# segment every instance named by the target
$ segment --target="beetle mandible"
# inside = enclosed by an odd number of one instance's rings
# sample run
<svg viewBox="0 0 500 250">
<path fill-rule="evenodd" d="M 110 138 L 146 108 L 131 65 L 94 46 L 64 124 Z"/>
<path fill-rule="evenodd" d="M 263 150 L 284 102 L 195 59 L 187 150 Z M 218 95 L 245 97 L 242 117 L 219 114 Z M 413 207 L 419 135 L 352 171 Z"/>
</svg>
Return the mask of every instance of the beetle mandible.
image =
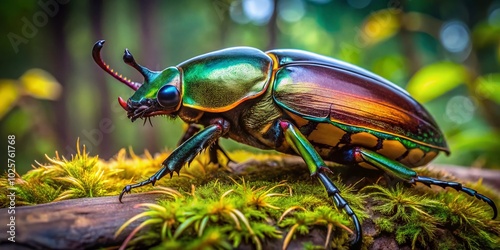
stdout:
<svg viewBox="0 0 500 250">
<path fill-rule="evenodd" d="M 92 55 L 97 64 L 116 79 L 133 89 L 135 93 L 126 102 L 119 96 L 118 101 L 132 121 L 140 118 L 145 119 L 158 115 L 178 117 L 190 125 L 180 144 L 163 163 L 161 169 L 147 180 L 124 187 L 119 197 L 120 203 L 124 194 L 134 188 L 149 184 L 153 184 L 165 175 L 180 171 L 183 165 L 192 161 L 195 156 L 203 150 L 209 148 L 212 161 L 216 162 L 216 151 L 223 151 L 218 142 L 218 138 L 225 137 L 260 149 L 273 149 L 283 153 L 299 155 L 303 158 L 309 169 L 311 176 L 318 178 L 335 204 L 349 215 L 355 227 L 353 247 L 357 248 L 361 245 L 362 235 L 361 225 L 356 215 L 327 174 L 331 172 L 323 160 L 381 170 L 393 178 L 413 184 L 419 182 L 428 186 L 434 185 L 454 188 L 489 204 L 493 210 L 493 219 L 497 216 L 496 206 L 491 199 L 457 182 L 444 181 L 419 175 L 411 168 L 427 164 L 441 152 L 450 153 L 443 135 L 431 115 L 403 89 L 383 78 L 356 66 L 324 56 L 300 50 L 285 49 L 263 52 L 251 47 L 238 47 L 225 49 L 194 57 L 174 67 L 169 67 L 161 71 L 152 71 L 138 64 L 126 48 L 123 58 L 124 62 L 136 69 L 144 76 L 144 83 L 132 82 L 113 71 L 101 58 L 100 53 L 105 40 L 100 40 L 93 47 Z"/>
</svg>

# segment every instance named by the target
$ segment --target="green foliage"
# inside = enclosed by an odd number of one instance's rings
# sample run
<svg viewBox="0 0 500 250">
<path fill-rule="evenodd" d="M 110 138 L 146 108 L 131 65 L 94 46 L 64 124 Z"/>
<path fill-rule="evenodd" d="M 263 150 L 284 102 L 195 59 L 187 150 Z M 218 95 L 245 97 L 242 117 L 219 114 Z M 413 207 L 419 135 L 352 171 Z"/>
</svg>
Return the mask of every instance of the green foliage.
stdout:
<svg viewBox="0 0 500 250">
<path fill-rule="evenodd" d="M 437 63 L 428 65 L 419 70 L 410 80 L 407 86 L 408 92 L 417 100 L 423 103 L 430 101 L 438 97 L 455 88 L 461 84 L 470 82 L 470 75 L 465 66 L 456 63 L 448 62 L 439 62 Z"/>
<path fill-rule="evenodd" d="M 476 91 L 479 97 L 483 98 L 488 99 L 497 103 L 498 104 L 500 104 L 500 95 L 497 93 L 500 93 L 500 73 L 492 73 L 494 74 L 489 74 L 478 77 L 474 85 L 477 86 Z"/>
</svg>

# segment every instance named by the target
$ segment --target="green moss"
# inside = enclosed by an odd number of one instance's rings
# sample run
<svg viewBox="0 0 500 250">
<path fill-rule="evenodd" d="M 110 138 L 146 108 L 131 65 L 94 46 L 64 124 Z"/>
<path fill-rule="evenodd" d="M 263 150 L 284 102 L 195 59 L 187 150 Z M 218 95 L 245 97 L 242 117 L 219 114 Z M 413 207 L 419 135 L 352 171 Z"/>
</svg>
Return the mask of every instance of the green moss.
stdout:
<svg viewBox="0 0 500 250">
<path fill-rule="evenodd" d="M 414 249 L 418 247 L 429 247 L 433 249 L 444 249 L 443 241 L 449 246 L 464 246 L 468 249 L 478 249 L 491 248 L 500 244 L 500 222 L 490 219 L 490 210 L 483 203 L 455 192 L 431 192 L 416 188 L 412 189 L 405 188 L 399 184 L 393 188 L 389 188 L 378 185 L 372 185 L 365 187 L 362 191 L 369 191 L 376 204 L 370 209 L 382 216 L 374 221 L 381 230 L 390 233 L 395 233 L 396 241 L 400 244 L 408 244 Z M 452 234 L 443 234 L 444 229 L 453 229 Z"/>
<path fill-rule="evenodd" d="M 16 201 L 17 205 L 32 205 L 73 198 L 94 197 L 103 196 L 109 194 L 113 188 L 109 183 L 117 171 L 112 169 L 104 169 L 99 162 L 98 157 L 89 157 L 83 146 L 83 152 L 77 146 L 77 153 L 69 160 L 56 154 L 54 158 L 46 157 L 49 164 L 43 164 L 37 163 L 38 166 L 21 177 L 16 178 L 14 188 L 16 192 Z M 0 196 L 0 202 L 3 208 L 7 205 L 8 199 L 4 191 Z M 6 185 L 7 180 L 0 180 L 2 184 Z M 10 188 L 5 185 L 0 188 Z"/>
<path fill-rule="evenodd" d="M 304 249 L 330 248 L 348 249 L 353 226 L 348 215 L 334 206 L 319 183 L 310 178 L 306 166 L 300 171 L 285 165 L 284 156 L 276 155 L 257 155 L 244 152 L 235 152 L 230 156 L 240 163 L 248 159 L 258 159 L 253 167 L 246 168 L 245 177 L 233 177 L 228 168 L 210 164 L 208 155 L 202 154 L 188 167 L 183 168 L 179 177 L 165 178 L 159 181 L 155 191 L 165 195 L 155 204 L 141 204 L 145 211 L 130 219 L 117 231 L 117 235 L 139 218 L 146 218 L 127 238 L 123 245 L 157 248 L 214 249 L 230 249 L 245 244 L 264 249 L 266 240 L 281 239 L 285 246 L 317 229 L 326 233 L 326 238 L 322 244 L 310 242 L 301 243 Z M 398 244 L 412 248 L 451 249 L 478 249 L 493 248 L 500 244 L 500 221 L 491 219 L 491 209 L 484 203 L 462 193 L 419 185 L 412 187 L 400 184 L 390 185 L 364 180 L 358 183 L 337 177 L 334 182 L 362 222 L 374 225 L 373 231 L 363 237 L 363 248 L 368 247 L 378 235 L 392 235 Z M 31 205 L 72 198 L 117 195 L 126 184 L 145 179 L 157 171 L 160 164 L 167 157 L 168 151 L 153 155 L 146 152 L 138 157 L 134 152 L 122 150 L 112 159 L 105 161 L 90 156 L 77 146 L 77 154 L 68 160 L 58 156 L 47 158 L 47 164 L 37 163 L 37 167 L 16 180 L 16 205 Z M 498 197 L 494 191 L 477 182 L 467 185 L 492 198 Z M 423 168 L 418 170 L 420 174 L 441 179 L 451 179 L 446 174 Z M 334 172 L 346 172 L 342 176 L 350 176 L 352 168 L 333 167 Z M 7 192 L 0 192 L 0 202 L 4 208 L 8 203 Z M 149 185 L 133 191 L 140 192 L 154 189 Z M 0 180 L 1 189 L 7 189 L 6 180 Z M 258 165 L 273 162 L 273 167 Z"/>
</svg>

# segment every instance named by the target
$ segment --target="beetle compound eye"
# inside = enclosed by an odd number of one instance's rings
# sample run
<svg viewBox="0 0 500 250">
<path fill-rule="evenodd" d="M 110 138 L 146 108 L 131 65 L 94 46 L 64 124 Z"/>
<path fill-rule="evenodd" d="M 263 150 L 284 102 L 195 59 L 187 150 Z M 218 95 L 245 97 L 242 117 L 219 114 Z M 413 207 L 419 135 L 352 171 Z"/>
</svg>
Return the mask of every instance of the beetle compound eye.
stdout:
<svg viewBox="0 0 500 250">
<path fill-rule="evenodd" d="M 174 108 L 179 104 L 180 100 L 180 94 L 176 87 L 172 85 L 166 85 L 161 88 L 160 89 L 157 94 L 157 100 L 159 104 L 163 107 L 168 108 Z"/>
</svg>

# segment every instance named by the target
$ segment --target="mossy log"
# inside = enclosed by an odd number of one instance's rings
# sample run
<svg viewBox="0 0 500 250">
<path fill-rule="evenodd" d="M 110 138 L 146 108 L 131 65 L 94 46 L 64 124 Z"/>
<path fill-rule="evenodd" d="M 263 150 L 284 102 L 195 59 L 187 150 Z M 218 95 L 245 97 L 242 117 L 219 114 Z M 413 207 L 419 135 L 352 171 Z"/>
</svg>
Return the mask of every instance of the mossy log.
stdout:
<svg viewBox="0 0 500 250">
<path fill-rule="evenodd" d="M 143 203 L 154 203 L 160 194 L 127 194 L 122 205 L 116 196 L 76 199 L 68 200 L 33 206 L 15 207 L 15 244 L 7 239 L 11 236 L 6 233 L 9 229 L 5 226 L 10 223 L 8 208 L 0 209 L 0 236 L 0 249 L 93 249 L 95 248 L 119 246 L 133 229 L 140 224 L 141 220 L 136 221 L 117 237 L 113 236 L 121 225 L 135 215 L 145 210 L 134 206 Z M 500 189 L 500 171 L 493 170 L 471 169 L 453 166 L 443 166 L 442 169 L 464 181 L 476 181 L 481 177 L 485 185 Z M 284 163 L 277 166 L 272 162 L 262 162 L 256 164 L 251 161 L 232 166 L 233 174 L 237 175 L 244 172 L 248 166 L 254 167 L 258 165 L 262 171 L 275 173 L 279 176 L 280 168 L 285 166 L 287 170 L 296 169 L 307 170 L 302 160 L 298 158 L 286 158 Z M 373 243 L 369 249 L 398 249 L 395 239 L 386 234 L 375 235 L 375 225 L 371 219 L 366 219 L 363 224 L 364 234 L 373 235 Z M 303 249 L 302 242 L 308 241 L 318 245 L 323 245 L 326 237 L 326 231 L 313 229 L 308 236 L 299 236 L 291 242 L 288 249 Z M 263 242 L 263 249 L 281 249 L 283 238 L 272 241 Z M 365 173 L 356 173 L 345 179 L 348 175 L 342 174 L 345 183 L 353 183 L 360 180 L 360 176 Z M 380 178 L 380 175 L 368 175 L 367 179 L 373 179 Z M 242 249 L 251 249 L 250 245 L 240 245 Z M 409 248 L 409 245 L 402 248 Z"/>
</svg>

